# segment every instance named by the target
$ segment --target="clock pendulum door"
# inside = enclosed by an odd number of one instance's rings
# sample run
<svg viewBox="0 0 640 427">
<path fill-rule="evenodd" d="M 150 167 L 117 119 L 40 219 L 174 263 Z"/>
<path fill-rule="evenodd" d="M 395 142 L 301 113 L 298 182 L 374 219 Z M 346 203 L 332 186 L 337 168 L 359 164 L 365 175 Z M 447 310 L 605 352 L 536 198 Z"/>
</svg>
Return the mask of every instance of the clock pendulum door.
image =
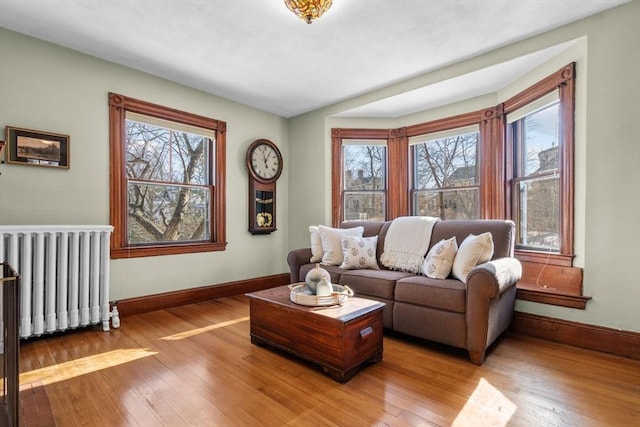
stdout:
<svg viewBox="0 0 640 427">
<path fill-rule="evenodd" d="M 270 187 L 275 186 L 275 182 L 273 185 L 253 182 L 250 191 L 250 198 L 249 202 L 250 206 L 249 223 L 250 224 L 249 231 L 253 234 L 263 234 L 270 233 L 276 230 L 275 218 L 275 189 Z"/>
</svg>

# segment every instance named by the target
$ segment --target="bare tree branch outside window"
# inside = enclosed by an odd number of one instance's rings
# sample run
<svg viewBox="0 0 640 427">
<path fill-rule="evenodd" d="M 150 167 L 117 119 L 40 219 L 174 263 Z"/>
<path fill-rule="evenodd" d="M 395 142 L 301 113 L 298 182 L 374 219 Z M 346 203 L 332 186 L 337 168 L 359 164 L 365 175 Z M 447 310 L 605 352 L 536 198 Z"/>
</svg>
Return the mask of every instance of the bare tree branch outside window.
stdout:
<svg viewBox="0 0 640 427">
<path fill-rule="evenodd" d="M 413 146 L 414 164 L 414 214 L 419 215 L 437 216 L 443 219 L 470 219 L 479 217 L 479 187 L 477 160 L 478 132 L 473 132 L 425 141 Z"/>
<path fill-rule="evenodd" d="M 209 183 L 208 159 L 212 140 L 205 136 L 178 130 L 165 128 L 150 124 L 126 120 L 126 169 L 128 181 L 129 239 L 130 244 L 141 243 L 178 241 L 198 241 L 210 239 L 208 223 L 211 199 Z"/>
</svg>

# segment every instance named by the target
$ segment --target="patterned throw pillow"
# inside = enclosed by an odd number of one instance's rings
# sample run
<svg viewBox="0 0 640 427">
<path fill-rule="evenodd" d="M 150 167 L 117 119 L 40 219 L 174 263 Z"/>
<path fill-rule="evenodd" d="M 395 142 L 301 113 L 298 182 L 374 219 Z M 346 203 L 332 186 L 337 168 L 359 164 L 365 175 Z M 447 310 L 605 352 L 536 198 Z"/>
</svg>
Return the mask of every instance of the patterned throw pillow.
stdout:
<svg viewBox="0 0 640 427">
<path fill-rule="evenodd" d="M 454 262 L 452 270 L 453 276 L 465 283 L 468 275 L 472 268 L 479 264 L 489 261 L 493 257 L 494 247 L 491 233 L 487 232 L 476 236 L 472 234 L 466 237 L 458 249 Z"/>
<path fill-rule="evenodd" d="M 458 249 L 456 238 L 455 236 L 449 239 L 443 239 L 434 245 L 428 253 L 422 267 L 422 273 L 430 278 L 439 279 L 446 279 L 451 272 L 455 256 Z"/>
<path fill-rule="evenodd" d="M 343 258 L 340 268 L 345 269 L 379 269 L 376 256 L 377 236 L 369 237 L 358 237 L 341 235 L 341 242 Z"/>
</svg>

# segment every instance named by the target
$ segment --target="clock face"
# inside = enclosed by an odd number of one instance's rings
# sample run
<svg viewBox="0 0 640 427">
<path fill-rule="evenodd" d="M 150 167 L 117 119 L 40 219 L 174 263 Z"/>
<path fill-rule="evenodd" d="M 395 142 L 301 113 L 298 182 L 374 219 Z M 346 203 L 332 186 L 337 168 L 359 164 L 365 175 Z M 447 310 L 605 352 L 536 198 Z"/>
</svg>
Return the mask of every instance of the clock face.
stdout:
<svg viewBox="0 0 640 427">
<path fill-rule="evenodd" d="M 250 155 L 250 164 L 253 171 L 257 176 L 265 180 L 271 180 L 278 177 L 282 167 L 279 153 L 269 144 L 258 144 L 253 149 Z"/>
</svg>

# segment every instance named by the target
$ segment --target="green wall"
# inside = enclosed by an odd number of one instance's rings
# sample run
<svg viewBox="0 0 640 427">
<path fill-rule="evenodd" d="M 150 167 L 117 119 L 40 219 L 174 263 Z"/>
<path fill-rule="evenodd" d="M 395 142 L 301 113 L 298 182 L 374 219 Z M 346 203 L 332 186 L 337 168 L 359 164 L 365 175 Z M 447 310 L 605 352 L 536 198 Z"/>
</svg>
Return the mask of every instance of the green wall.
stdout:
<svg viewBox="0 0 640 427">
<path fill-rule="evenodd" d="M 109 224 L 108 91 L 227 121 L 227 250 L 223 252 L 115 260 L 111 264 L 111 298 L 120 299 L 287 272 L 286 255 L 290 249 L 308 245 L 308 225 L 331 222 L 331 127 L 398 127 L 492 106 L 571 61 L 577 61 L 576 154 L 576 264 L 584 268 L 584 293 L 593 297 L 585 311 L 518 301 L 516 310 L 602 326 L 640 332 L 640 281 L 634 268 L 638 254 L 640 207 L 640 145 L 636 130 L 640 109 L 640 1 L 635 1 L 566 26 L 386 88 L 288 120 L 158 78 L 0 28 L 0 132 L 8 125 L 71 135 L 71 169 L 63 170 L 0 164 L 0 224 Z M 572 47 L 496 93 L 397 119 L 338 119 L 332 114 L 524 55 L 571 40 L 577 41 Z M 251 236 L 247 231 L 247 174 L 244 163 L 246 147 L 257 138 L 272 139 L 282 150 L 286 167 L 278 183 L 278 231 L 268 236 Z"/>
<path fill-rule="evenodd" d="M 108 93 L 112 92 L 225 121 L 227 125 L 227 249 L 223 252 L 113 260 L 111 264 L 111 299 L 120 299 L 270 275 L 287 271 L 286 258 L 288 247 L 288 205 L 289 149 L 287 120 L 279 117 L 127 68 L 0 28 L 0 132 L 7 125 L 70 135 L 70 170 L 63 170 L 7 164 L 0 165 L 0 224 L 109 224 L 109 166 Z M 285 155 L 284 173 L 277 183 L 277 206 L 279 230 L 270 235 L 252 236 L 247 230 L 247 195 L 248 187 L 245 154 L 250 143 L 259 138 L 269 139 L 277 144 Z"/>
<path fill-rule="evenodd" d="M 572 61 L 577 63 L 576 103 L 575 226 L 575 265 L 584 268 L 584 294 L 592 297 L 585 310 L 572 309 L 522 301 L 517 301 L 515 310 L 612 328 L 640 332 L 640 282 L 635 265 L 640 254 L 640 229 L 637 225 L 640 221 L 640 146 L 637 128 L 640 109 L 640 1 L 635 1 L 577 22 L 389 87 L 294 118 L 290 120 L 290 155 L 300 173 L 294 173 L 297 184 L 291 187 L 290 200 L 292 206 L 305 204 L 306 217 L 298 217 L 291 230 L 290 247 L 296 247 L 308 244 L 307 224 L 330 223 L 331 217 L 327 202 L 330 198 L 330 128 L 335 127 L 357 128 L 361 127 L 380 128 L 400 127 L 494 106 Z M 419 87 L 461 75 L 569 41 L 575 41 L 571 46 L 515 82 L 511 82 L 495 93 L 395 119 L 359 119 L 333 117 L 338 113 Z M 319 197 L 310 197 L 307 186 L 312 186 Z M 304 172 L 309 170 L 317 171 L 312 176 Z"/>
</svg>

